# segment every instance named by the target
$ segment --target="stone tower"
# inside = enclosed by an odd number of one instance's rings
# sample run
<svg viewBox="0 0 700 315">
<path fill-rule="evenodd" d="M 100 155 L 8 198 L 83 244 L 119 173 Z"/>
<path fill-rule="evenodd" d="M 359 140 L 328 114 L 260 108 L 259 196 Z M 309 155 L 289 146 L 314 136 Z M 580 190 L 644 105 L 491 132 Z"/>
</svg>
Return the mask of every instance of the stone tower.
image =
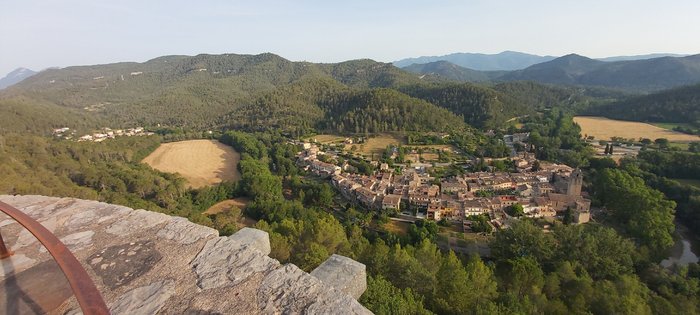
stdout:
<svg viewBox="0 0 700 315">
<path fill-rule="evenodd" d="M 577 169 L 573 171 L 569 177 L 567 193 L 567 195 L 572 196 L 580 196 L 581 194 L 582 187 L 583 183 L 583 176 L 581 170 L 577 168 Z"/>
</svg>

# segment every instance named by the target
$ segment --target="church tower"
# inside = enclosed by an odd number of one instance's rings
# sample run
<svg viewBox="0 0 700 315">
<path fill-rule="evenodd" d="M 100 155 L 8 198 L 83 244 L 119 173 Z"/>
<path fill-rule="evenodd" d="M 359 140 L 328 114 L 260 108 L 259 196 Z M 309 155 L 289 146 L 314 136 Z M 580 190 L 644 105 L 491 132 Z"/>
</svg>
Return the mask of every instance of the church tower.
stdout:
<svg viewBox="0 0 700 315">
<path fill-rule="evenodd" d="M 581 170 L 577 168 L 577 169 L 572 172 L 569 178 L 568 184 L 567 195 L 572 196 L 580 196 L 581 194 L 582 187 L 583 183 L 583 176 Z"/>
</svg>

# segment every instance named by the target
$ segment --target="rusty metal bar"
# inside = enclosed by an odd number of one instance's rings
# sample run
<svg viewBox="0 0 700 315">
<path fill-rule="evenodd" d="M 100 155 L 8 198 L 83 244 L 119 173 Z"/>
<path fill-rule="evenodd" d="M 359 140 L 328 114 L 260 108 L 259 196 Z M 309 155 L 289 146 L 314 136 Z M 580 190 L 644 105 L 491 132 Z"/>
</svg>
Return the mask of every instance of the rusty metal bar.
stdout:
<svg viewBox="0 0 700 315">
<path fill-rule="evenodd" d="M 52 256 L 66 277 L 79 304 L 83 313 L 87 315 L 92 314 L 98 315 L 110 313 L 99 291 L 81 264 L 62 242 L 50 231 L 35 220 L 23 212 L 1 201 L 0 202 L 0 210 L 11 217 L 24 227 L 37 238 Z"/>
<path fill-rule="evenodd" d="M 2 233 L 0 233 L 0 259 L 4 259 L 9 257 L 13 255 L 14 253 L 8 250 L 2 237 Z"/>
</svg>

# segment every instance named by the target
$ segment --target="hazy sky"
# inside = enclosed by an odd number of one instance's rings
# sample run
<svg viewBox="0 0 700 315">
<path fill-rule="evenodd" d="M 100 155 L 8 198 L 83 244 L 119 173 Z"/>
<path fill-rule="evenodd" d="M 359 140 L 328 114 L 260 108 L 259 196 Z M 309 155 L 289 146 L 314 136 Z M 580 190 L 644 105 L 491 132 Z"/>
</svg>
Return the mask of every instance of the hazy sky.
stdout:
<svg viewBox="0 0 700 315">
<path fill-rule="evenodd" d="M 251 0 L 247 1 L 63 0 L 0 0 L 0 77 L 19 66 L 39 70 L 47 67 L 107 63 L 121 61 L 144 61 L 162 55 L 212 53 L 251 53 L 272 52 L 294 61 L 335 62 L 351 59 L 368 58 L 386 62 L 408 57 L 464 52 L 496 53 L 507 49 L 543 55 L 562 55 L 573 52 L 592 57 L 643 54 L 655 52 L 700 53 L 700 0 L 562 0 L 416 1 L 412 0 L 284 1 Z"/>
</svg>

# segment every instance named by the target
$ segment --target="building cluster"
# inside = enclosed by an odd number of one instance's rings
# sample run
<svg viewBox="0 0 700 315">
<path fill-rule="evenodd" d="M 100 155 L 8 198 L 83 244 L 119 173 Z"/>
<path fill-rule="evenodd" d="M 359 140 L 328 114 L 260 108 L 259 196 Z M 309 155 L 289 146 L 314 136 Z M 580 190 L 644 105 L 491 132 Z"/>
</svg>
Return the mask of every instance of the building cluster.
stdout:
<svg viewBox="0 0 700 315">
<path fill-rule="evenodd" d="M 126 129 L 113 129 L 105 127 L 99 131 L 81 136 L 76 138 L 80 143 L 81 141 L 101 142 L 107 139 L 111 139 L 122 136 L 144 136 L 153 135 L 154 133 L 146 131 L 143 127 L 130 128 Z M 71 129 L 67 127 L 55 129 L 54 128 L 53 133 L 54 136 L 68 140 L 73 140 L 75 136 L 75 131 L 71 131 Z"/>
<path fill-rule="evenodd" d="M 515 219 L 506 213 L 507 208 L 516 204 L 522 205 L 525 216 L 546 218 L 563 217 L 567 211 L 574 223 L 584 223 L 590 220 L 590 201 L 582 195 L 583 176 L 580 170 L 563 165 L 542 163 L 538 170 L 526 167 L 533 162 L 531 157 L 517 158 L 516 165 L 521 162 L 518 172 L 476 172 L 448 178 L 433 178 L 422 169 L 405 168 L 399 173 L 393 169 L 383 168 L 371 175 L 362 175 L 347 171 L 346 167 L 319 161 L 317 157 L 324 154 L 315 145 L 306 145 L 304 151 L 299 154 L 299 163 L 306 165 L 308 170 L 320 176 L 329 177 L 332 183 L 344 197 L 369 209 L 384 210 L 392 209 L 405 214 L 415 213 L 430 220 L 440 220 L 445 219 L 469 225 L 469 217 L 473 215 L 488 215 L 491 223 L 497 227 L 508 225 L 508 220 Z"/>
</svg>

